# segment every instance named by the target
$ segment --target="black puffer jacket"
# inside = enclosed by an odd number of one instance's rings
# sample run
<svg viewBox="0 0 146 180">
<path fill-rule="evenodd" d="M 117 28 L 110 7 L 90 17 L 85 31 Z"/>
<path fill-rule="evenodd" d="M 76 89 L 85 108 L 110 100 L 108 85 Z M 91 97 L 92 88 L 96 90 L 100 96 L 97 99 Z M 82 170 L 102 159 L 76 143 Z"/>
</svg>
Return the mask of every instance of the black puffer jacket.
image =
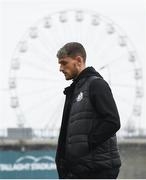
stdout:
<svg viewBox="0 0 146 180">
<path fill-rule="evenodd" d="M 118 112 L 110 89 L 108 85 L 98 73 L 91 67 L 84 69 L 79 76 L 71 85 L 65 89 L 66 99 L 63 116 L 61 129 L 59 138 L 57 151 L 56 158 L 56 162 L 59 175 L 60 178 L 66 178 L 68 173 L 77 174 L 85 174 L 89 172 L 94 172 L 99 170 L 109 169 L 115 167 L 120 167 L 121 163 L 117 147 L 116 134 L 115 136 L 116 131 L 120 128 L 120 122 Z"/>
</svg>

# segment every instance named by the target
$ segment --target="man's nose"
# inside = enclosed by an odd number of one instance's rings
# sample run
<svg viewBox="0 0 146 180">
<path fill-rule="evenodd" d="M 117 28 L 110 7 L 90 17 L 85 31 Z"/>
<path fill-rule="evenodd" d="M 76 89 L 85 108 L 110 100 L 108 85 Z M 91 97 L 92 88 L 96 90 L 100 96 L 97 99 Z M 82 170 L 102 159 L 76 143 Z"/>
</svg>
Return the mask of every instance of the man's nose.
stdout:
<svg viewBox="0 0 146 180">
<path fill-rule="evenodd" d="M 63 70 L 63 67 L 61 65 L 59 69 L 62 73 Z"/>
</svg>

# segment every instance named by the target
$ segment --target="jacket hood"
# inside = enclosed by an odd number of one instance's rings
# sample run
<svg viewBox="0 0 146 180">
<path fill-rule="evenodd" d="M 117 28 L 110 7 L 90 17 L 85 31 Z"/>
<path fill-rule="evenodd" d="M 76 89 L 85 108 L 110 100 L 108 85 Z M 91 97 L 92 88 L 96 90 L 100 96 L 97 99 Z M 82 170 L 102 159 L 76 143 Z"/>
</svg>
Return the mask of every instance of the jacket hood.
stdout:
<svg viewBox="0 0 146 180">
<path fill-rule="evenodd" d="M 103 79 L 103 77 L 92 67 L 88 67 L 86 68 L 81 72 L 77 78 L 72 81 L 75 82 L 76 82 L 81 79 L 86 77 L 95 76 L 99 77 Z"/>
<path fill-rule="evenodd" d="M 67 94 L 68 91 L 73 90 L 76 84 L 80 79 L 92 76 L 96 76 L 102 78 L 103 80 L 103 77 L 92 67 L 88 67 L 86 68 L 80 73 L 78 77 L 74 79 L 72 84 L 70 86 L 65 88 L 64 93 L 65 94 Z"/>
</svg>

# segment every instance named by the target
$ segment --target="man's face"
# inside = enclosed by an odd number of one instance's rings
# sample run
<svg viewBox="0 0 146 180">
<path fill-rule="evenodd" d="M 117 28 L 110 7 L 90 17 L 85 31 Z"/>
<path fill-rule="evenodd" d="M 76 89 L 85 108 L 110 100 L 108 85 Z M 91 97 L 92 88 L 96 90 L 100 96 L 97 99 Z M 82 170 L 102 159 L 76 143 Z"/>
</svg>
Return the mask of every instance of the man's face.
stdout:
<svg viewBox="0 0 146 180">
<path fill-rule="evenodd" d="M 69 57 L 65 57 L 65 58 L 58 59 L 60 60 L 58 61 L 60 65 L 60 70 L 65 76 L 66 80 L 70 80 L 76 78 L 78 76 L 79 72 L 77 66 L 78 68 L 78 61 L 74 58 Z"/>
</svg>

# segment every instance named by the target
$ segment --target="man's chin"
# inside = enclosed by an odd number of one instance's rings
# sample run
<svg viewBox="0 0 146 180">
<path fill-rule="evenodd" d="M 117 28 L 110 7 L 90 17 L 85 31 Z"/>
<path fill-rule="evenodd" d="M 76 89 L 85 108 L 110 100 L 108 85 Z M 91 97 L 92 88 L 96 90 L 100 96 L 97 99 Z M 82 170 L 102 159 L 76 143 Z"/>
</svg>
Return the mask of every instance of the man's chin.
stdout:
<svg viewBox="0 0 146 180">
<path fill-rule="evenodd" d="M 73 78 L 65 77 L 66 80 L 71 80 Z"/>
<path fill-rule="evenodd" d="M 71 80 L 73 78 L 71 77 L 65 76 L 66 81 L 67 80 Z"/>
</svg>

